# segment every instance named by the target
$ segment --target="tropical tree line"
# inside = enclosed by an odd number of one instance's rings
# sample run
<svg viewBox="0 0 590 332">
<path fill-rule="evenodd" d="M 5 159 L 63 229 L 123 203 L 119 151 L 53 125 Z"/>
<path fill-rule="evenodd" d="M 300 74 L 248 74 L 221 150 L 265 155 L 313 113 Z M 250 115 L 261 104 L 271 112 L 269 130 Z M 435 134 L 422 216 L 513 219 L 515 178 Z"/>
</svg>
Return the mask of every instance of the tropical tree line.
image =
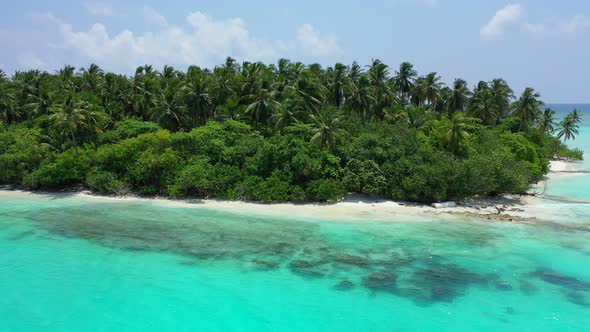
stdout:
<svg viewBox="0 0 590 332">
<path fill-rule="evenodd" d="M 318 64 L 306 65 L 281 58 L 276 65 L 245 62 L 241 64 L 229 57 L 225 63 L 210 70 L 191 65 L 185 72 L 166 65 L 160 72 L 149 65 L 138 67 L 133 77 L 105 72 L 95 64 L 78 70 L 68 65 L 54 73 L 35 70 L 15 73 L 10 77 L 0 71 L 0 182 L 32 188 L 57 188 L 80 185 L 105 193 L 135 192 L 176 196 L 213 196 L 273 201 L 292 200 L 333 200 L 350 191 L 399 199 L 429 201 L 506 192 L 521 192 L 548 171 L 548 159 L 556 156 L 581 158 L 581 152 L 568 149 L 562 142 L 576 138 L 582 116 L 576 109 L 558 123 L 552 109 L 544 109 L 539 94 L 528 87 L 518 97 L 504 80 L 481 81 L 471 89 L 464 79 L 456 79 L 448 87 L 436 73 L 420 75 L 408 61 L 393 69 L 377 59 L 367 66 L 338 64 L 324 68 Z"/>
</svg>

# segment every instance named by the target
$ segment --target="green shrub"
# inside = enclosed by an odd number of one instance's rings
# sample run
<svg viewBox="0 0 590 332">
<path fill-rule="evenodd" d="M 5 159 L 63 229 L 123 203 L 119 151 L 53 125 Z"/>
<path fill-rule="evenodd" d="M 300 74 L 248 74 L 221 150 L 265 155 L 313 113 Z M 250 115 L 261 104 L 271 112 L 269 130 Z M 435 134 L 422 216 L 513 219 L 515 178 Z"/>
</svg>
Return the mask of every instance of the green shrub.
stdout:
<svg viewBox="0 0 590 332">
<path fill-rule="evenodd" d="M 333 179 L 320 179 L 309 182 L 306 187 L 306 195 L 308 200 L 317 201 L 335 201 L 343 197 L 347 193 L 341 181 Z"/>
<path fill-rule="evenodd" d="M 143 194 L 147 195 L 162 194 L 166 194 L 166 187 L 171 184 L 176 176 L 177 168 L 179 167 L 180 161 L 174 150 L 168 148 L 161 152 L 150 149 L 141 153 L 128 170 L 125 180 L 139 190 Z"/>
<path fill-rule="evenodd" d="M 50 145 L 43 142 L 39 131 L 34 130 L 11 127 L 10 130 L 0 132 L 0 183 L 11 184 L 22 184 L 25 177 L 26 177 L 43 163 L 50 161 L 53 158 L 54 154 Z"/>
<path fill-rule="evenodd" d="M 96 168 L 92 168 L 86 175 L 85 184 L 90 188 L 100 193 L 107 194 L 123 195 L 129 193 L 129 188 L 123 181 L 119 180 L 115 174 Z"/>
<path fill-rule="evenodd" d="M 105 132 L 99 135 L 98 141 L 102 143 L 114 143 L 130 138 L 136 137 L 142 134 L 150 133 L 154 133 L 162 129 L 157 123 L 149 122 L 133 119 L 128 119 L 116 123 L 113 129 Z"/>
<path fill-rule="evenodd" d="M 387 185 L 386 177 L 379 166 L 373 160 L 368 160 L 360 161 L 356 159 L 353 159 L 349 161 L 344 170 L 343 183 L 347 190 L 353 192 L 366 194 L 381 195 L 385 194 Z"/>
<path fill-rule="evenodd" d="M 55 161 L 48 161 L 42 164 L 35 170 L 25 177 L 25 186 L 35 189 L 40 188 L 58 188 L 78 184 L 82 184 L 85 178 L 86 173 L 89 168 L 89 153 L 83 149 L 78 156 L 75 152 L 73 148 L 56 156 Z"/>
</svg>

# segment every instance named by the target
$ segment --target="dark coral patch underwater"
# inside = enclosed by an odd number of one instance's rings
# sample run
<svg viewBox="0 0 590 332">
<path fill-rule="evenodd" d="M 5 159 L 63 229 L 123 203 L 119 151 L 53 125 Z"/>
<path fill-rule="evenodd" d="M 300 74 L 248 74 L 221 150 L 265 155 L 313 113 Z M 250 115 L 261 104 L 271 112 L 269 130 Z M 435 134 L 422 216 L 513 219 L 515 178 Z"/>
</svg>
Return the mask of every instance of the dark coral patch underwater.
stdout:
<svg viewBox="0 0 590 332">
<path fill-rule="evenodd" d="M 328 278 L 333 280 L 333 290 L 346 291 L 361 287 L 372 293 L 379 293 L 406 298 L 421 306 L 444 302 L 452 302 L 473 288 L 486 288 L 505 292 L 519 290 L 528 295 L 536 292 L 537 286 L 526 279 L 531 277 L 561 287 L 569 302 L 587 306 L 586 292 L 590 289 L 590 283 L 547 270 L 540 269 L 519 280 L 502 278 L 494 273 L 475 271 L 457 263 L 452 253 L 445 255 L 432 250 L 433 244 L 424 239 L 377 232 L 370 236 L 380 242 L 360 247 L 334 243 L 328 240 L 317 223 L 298 222 L 283 220 L 279 222 L 263 218 L 229 218 L 220 213 L 213 215 L 195 215 L 194 209 L 189 213 L 168 211 L 164 214 L 151 214 L 132 205 L 127 210 L 113 217 L 113 212 L 103 206 L 92 211 L 89 207 L 70 207 L 66 214 L 62 209 L 46 209 L 31 216 L 40 228 L 65 237 L 80 238 L 120 250 L 173 253 L 185 257 L 183 264 L 200 264 L 206 262 L 235 262 L 248 271 L 265 271 L 287 270 L 296 275 L 310 280 Z M 451 225 L 439 239 L 443 246 L 472 246 L 494 248 L 494 242 L 501 237 L 492 231 L 469 229 L 455 244 L 453 239 L 462 236 L 458 225 Z M 174 222 L 162 220 L 165 216 Z"/>
</svg>

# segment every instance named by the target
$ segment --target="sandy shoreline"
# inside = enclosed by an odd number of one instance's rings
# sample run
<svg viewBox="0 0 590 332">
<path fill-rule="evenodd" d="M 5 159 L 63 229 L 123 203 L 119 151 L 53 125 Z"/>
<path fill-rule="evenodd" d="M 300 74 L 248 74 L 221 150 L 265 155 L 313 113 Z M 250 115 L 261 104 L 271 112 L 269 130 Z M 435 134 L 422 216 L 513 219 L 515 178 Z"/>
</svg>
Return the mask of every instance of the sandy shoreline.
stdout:
<svg viewBox="0 0 590 332">
<path fill-rule="evenodd" d="M 253 202 L 221 200 L 215 199 L 193 199 L 177 200 L 162 198 L 144 198 L 131 196 L 127 197 L 99 196 L 88 192 L 63 193 L 76 199 L 89 200 L 99 200 L 115 202 L 132 202 L 136 201 L 149 202 L 171 206 L 204 208 L 240 214 L 317 219 L 336 221 L 372 220 L 385 221 L 410 221 L 431 220 L 435 217 L 445 219 L 475 218 L 505 221 L 533 222 L 546 214 L 546 201 L 539 197 L 531 196 L 506 195 L 502 197 L 492 198 L 472 198 L 459 203 L 458 207 L 437 209 L 428 205 L 393 201 L 382 199 L 372 199 L 360 196 L 350 196 L 337 203 L 332 204 L 312 203 L 277 203 L 269 204 Z M 551 161 L 551 171 L 547 177 L 548 182 L 554 178 L 562 176 L 572 176 L 579 166 L 575 162 L 557 161 Z M 43 193 L 14 190 L 0 190 L 0 199 L 7 198 L 44 197 Z"/>
<path fill-rule="evenodd" d="M 575 161 L 553 160 L 550 165 L 550 172 L 576 171 L 580 169 L 580 162 Z"/>
<path fill-rule="evenodd" d="M 326 203 L 265 203 L 242 201 L 236 201 L 216 199 L 183 199 L 147 198 L 132 196 L 120 197 L 95 195 L 89 192 L 56 193 L 52 192 L 36 192 L 17 190 L 0 189 L 0 198 L 25 198 L 53 199 L 56 195 L 83 201 L 95 201 L 127 203 L 140 202 L 187 208 L 203 208 L 239 214 L 244 214 L 264 216 L 274 216 L 298 218 L 321 219 L 338 221 L 357 220 L 419 220 L 421 216 L 441 212 L 446 209 L 438 210 L 428 206 L 380 199 L 372 200 L 358 196 L 349 197 L 339 202 L 330 204 Z"/>
</svg>

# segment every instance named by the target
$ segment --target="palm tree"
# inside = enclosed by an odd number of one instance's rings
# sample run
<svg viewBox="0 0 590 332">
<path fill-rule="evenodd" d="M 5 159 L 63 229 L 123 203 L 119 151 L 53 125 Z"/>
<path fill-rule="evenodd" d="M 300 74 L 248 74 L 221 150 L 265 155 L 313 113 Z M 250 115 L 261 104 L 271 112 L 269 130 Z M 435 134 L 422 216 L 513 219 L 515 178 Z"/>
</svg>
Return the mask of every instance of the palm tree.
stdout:
<svg viewBox="0 0 590 332">
<path fill-rule="evenodd" d="M 338 127 L 340 119 L 337 109 L 332 108 L 328 108 L 316 115 L 312 116 L 314 126 L 313 135 L 310 142 L 317 142 L 321 148 L 325 148 L 333 150 L 343 138 L 345 131 Z"/>
<path fill-rule="evenodd" d="M 8 124 L 18 121 L 22 116 L 22 114 L 14 104 L 13 99 L 3 93 L 0 93 L 0 122 L 4 122 Z"/>
<path fill-rule="evenodd" d="M 451 94 L 447 104 L 447 110 L 449 113 L 453 113 L 457 111 L 463 111 L 467 107 L 469 100 L 471 96 L 471 92 L 467 86 L 467 82 L 462 79 L 456 79 L 453 84 L 453 86 Z"/>
<path fill-rule="evenodd" d="M 514 115 L 518 117 L 520 121 L 520 130 L 527 130 L 536 123 L 539 119 L 541 115 L 541 108 L 543 104 L 539 99 L 540 95 L 531 88 L 527 87 L 524 91 L 521 96 L 513 105 L 514 111 Z"/>
<path fill-rule="evenodd" d="M 346 105 L 349 111 L 356 112 L 361 115 L 362 118 L 366 120 L 371 117 L 370 111 L 372 110 L 373 106 L 376 102 L 376 100 L 372 93 L 370 83 L 368 78 L 364 75 L 359 78 L 359 80 L 350 84 L 346 93 Z"/>
<path fill-rule="evenodd" d="M 175 68 L 171 66 L 165 65 L 163 68 L 162 72 L 160 74 L 161 78 L 165 80 L 164 81 L 173 79 L 177 77 L 178 77 L 178 73 Z"/>
<path fill-rule="evenodd" d="M 394 121 L 400 121 L 406 124 L 411 128 L 421 129 L 426 125 L 431 118 L 433 114 L 428 112 L 425 106 L 419 106 L 411 105 L 404 109 L 400 109 L 394 116 Z"/>
<path fill-rule="evenodd" d="M 329 98 L 331 102 L 335 107 L 339 108 L 343 105 L 345 97 L 345 91 L 348 79 L 347 76 L 347 67 L 340 63 L 337 63 L 332 70 L 330 67 L 329 71 L 330 73 L 328 79 L 327 85 L 329 93 Z"/>
<path fill-rule="evenodd" d="M 97 93 L 102 84 L 102 80 L 104 73 L 100 67 L 95 64 L 91 64 L 88 69 L 82 68 L 81 71 L 81 75 L 82 79 L 81 88 L 92 93 Z"/>
<path fill-rule="evenodd" d="M 49 118 L 52 122 L 54 127 L 60 131 L 65 135 L 70 137 L 75 149 L 76 156 L 78 156 L 76 133 L 81 129 L 92 129 L 96 130 L 100 128 L 100 123 L 104 116 L 92 105 L 86 102 L 79 100 L 73 93 L 69 93 L 65 98 L 64 101 L 55 105 L 51 109 L 52 113 Z"/>
<path fill-rule="evenodd" d="M 404 106 L 407 102 L 408 97 L 413 88 L 414 84 L 414 80 L 416 79 L 417 73 L 414 69 L 412 64 L 408 62 L 402 62 L 400 66 L 393 79 L 394 85 L 396 89 L 399 94 L 399 98 Z"/>
<path fill-rule="evenodd" d="M 227 57 L 225 62 L 222 67 L 224 72 L 228 73 L 226 74 L 234 75 L 238 72 L 239 68 L 239 66 L 234 58 L 230 57 Z"/>
<path fill-rule="evenodd" d="M 293 83 L 297 78 L 301 72 L 303 68 L 300 64 L 294 64 L 290 61 L 281 57 L 278 62 L 276 71 L 280 81 L 282 85 L 288 85 Z"/>
<path fill-rule="evenodd" d="M 274 113 L 280 110 L 281 105 L 276 99 L 277 91 L 272 89 L 261 88 L 256 94 L 250 96 L 252 101 L 245 110 L 245 114 L 249 116 L 255 128 L 260 129 L 261 125 L 266 124 L 270 116 Z"/>
<path fill-rule="evenodd" d="M 149 77 L 144 77 L 140 76 L 135 87 L 135 94 L 133 100 L 134 108 L 135 112 L 141 116 L 145 119 L 149 118 L 153 111 L 153 109 L 157 107 L 159 100 L 160 95 L 161 97 L 160 88 L 158 82 L 156 79 Z"/>
<path fill-rule="evenodd" d="M 457 155 L 461 143 L 466 140 L 469 136 L 467 130 L 472 122 L 472 119 L 465 117 L 463 113 L 458 112 L 451 115 L 447 116 L 446 120 L 446 124 L 447 130 L 444 138 L 445 138 L 447 149 L 453 154 Z"/>
<path fill-rule="evenodd" d="M 565 141 L 569 139 L 575 139 L 575 136 L 579 134 L 579 126 L 581 119 L 579 112 L 575 109 L 570 113 L 563 119 L 559 125 L 560 129 L 559 134 L 558 132 L 557 138 L 560 139 L 563 137 Z"/>
<path fill-rule="evenodd" d="M 75 79 L 74 75 L 75 71 L 75 68 L 69 65 L 66 65 L 66 66 L 58 71 L 58 76 L 60 84 L 60 90 L 63 92 L 73 91 L 75 86 Z"/>
<path fill-rule="evenodd" d="M 240 96 L 247 98 L 248 95 L 252 95 L 261 85 L 262 77 L 263 79 L 265 69 L 264 69 L 262 64 L 258 63 L 250 63 L 246 62 L 242 64 L 242 69 L 239 75 L 239 79 L 241 83 L 240 88 L 241 93 Z"/>
<path fill-rule="evenodd" d="M 212 99 L 216 105 L 222 105 L 226 103 L 228 99 L 236 97 L 234 82 L 230 74 L 220 73 L 216 74 L 218 75 L 214 75 L 214 80 L 211 91 Z"/>
<path fill-rule="evenodd" d="M 358 81 L 362 74 L 362 69 L 360 65 L 355 61 L 356 62 L 353 62 L 348 73 L 348 76 L 349 78 L 353 83 Z"/>
<path fill-rule="evenodd" d="M 377 86 L 384 86 L 387 81 L 389 77 L 389 67 L 376 58 L 369 67 L 367 72 L 369 76 L 372 85 Z"/>
<path fill-rule="evenodd" d="M 379 118 L 383 118 L 383 116 L 386 111 L 385 109 L 389 107 L 393 102 L 394 97 L 392 85 L 389 82 L 389 67 L 379 60 L 373 60 L 367 72 L 373 96 L 374 96 L 375 102 L 371 111 L 373 117 L 378 115 Z"/>
<path fill-rule="evenodd" d="M 98 95 L 101 101 L 101 104 L 108 114 L 116 119 L 122 119 L 126 113 L 133 113 L 133 94 L 128 92 L 132 89 L 131 82 L 124 76 L 111 73 L 108 73 L 104 75 L 102 87 Z"/>
<path fill-rule="evenodd" d="M 474 90 L 473 95 L 471 99 L 468 112 L 470 116 L 472 116 L 482 120 L 483 124 L 488 125 L 492 125 L 496 121 L 497 117 L 496 109 L 494 106 L 494 102 L 492 92 L 487 82 L 483 81 L 480 81 Z"/>
<path fill-rule="evenodd" d="M 572 120 L 575 124 L 580 124 L 581 122 L 581 115 L 578 109 L 573 109 L 573 110 L 569 115 L 571 116 Z"/>
<path fill-rule="evenodd" d="M 555 118 L 554 120 L 555 111 L 549 108 L 546 108 L 543 112 L 540 123 L 540 127 L 541 131 L 545 134 L 550 134 L 554 132 L 555 130 Z"/>
<path fill-rule="evenodd" d="M 160 74 L 155 70 L 154 69 L 152 65 L 145 65 L 140 67 L 136 70 L 140 71 L 144 77 L 154 78 Z"/>
<path fill-rule="evenodd" d="M 310 72 L 306 71 L 300 75 L 293 85 L 287 86 L 285 89 L 287 94 L 293 93 L 307 111 L 312 114 L 317 113 L 323 102 L 325 93 L 325 89 Z"/>
<path fill-rule="evenodd" d="M 420 85 L 418 89 L 419 93 L 422 94 L 423 100 L 428 102 L 429 105 L 433 106 L 439 101 L 440 97 L 440 92 L 442 88 L 441 77 L 434 72 L 427 74 L 421 81 L 417 82 Z"/>
<path fill-rule="evenodd" d="M 192 66 L 188 71 L 186 80 L 180 90 L 180 94 L 186 104 L 189 115 L 192 120 L 192 125 L 204 124 L 209 118 L 213 116 L 214 106 L 210 93 L 209 83 L 204 72 L 198 68 Z"/>
<path fill-rule="evenodd" d="M 412 104 L 416 106 L 420 106 L 424 104 L 425 102 L 425 93 L 424 89 L 425 85 L 424 80 L 425 82 L 425 77 L 421 76 L 417 78 L 416 79 L 411 89 L 410 94 L 410 100 Z"/>
<path fill-rule="evenodd" d="M 510 108 L 510 104 L 514 97 L 513 91 L 503 79 L 493 79 L 490 84 L 490 91 L 492 102 L 493 107 L 496 119 L 495 120 L 495 124 L 498 125 L 502 119 L 508 115 Z"/>
<path fill-rule="evenodd" d="M 11 123 L 16 121 L 20 119 L 22 115 L 16 105 L 14 91 L 10 85 L 9 81 L 5 79 L 4 71 L 0 70 L 0 122 Z"/>
<path fill-rule="evenodd" d="M 216 112 L 215 119 L 221 121 L 228 119 L 239 119 L 242 114 L 244 113 L 245 105 L 240 105 L 239 101 L 235 98 L 228 98 L 224 104 L 220 104 L 216 105 Z"/>
<path fill-rule="evenodd" d="M 176 91 L 175 87 L 168 87 L 164 92 L 157 106 L 153 110 L 151 116 L 151 120 L 159 123 L 162 127 L 171 131 L 176 131 L 180 129 L 181 125 L 181 121 L 186 109 L 185 105 L 181 101 L 180 93 Z"/>
<path fill-rule="evenodd" d="M 24 108 L 27 112 L 29 118 L 36 116 L 47 114 L 51 106 L 54 93 L 51 87 L 47 84 L 43 84 L 32 90 L 32 92 L 28 94 L 26 100 L 27 102 L 24 106 Z"/>
<path fill-rule="evenodd" d="M 275 113 L 269 118 L 274 124 L 274 129 L 279 132 L 280 132 L 285 128 L 289 126 L 300 122 L 299 120 L 303 118 L 306 114 L 305 111 L 300 104 L 290 99 L 285 100 L 285 105 L 277 109 Z"/>
</svg>

